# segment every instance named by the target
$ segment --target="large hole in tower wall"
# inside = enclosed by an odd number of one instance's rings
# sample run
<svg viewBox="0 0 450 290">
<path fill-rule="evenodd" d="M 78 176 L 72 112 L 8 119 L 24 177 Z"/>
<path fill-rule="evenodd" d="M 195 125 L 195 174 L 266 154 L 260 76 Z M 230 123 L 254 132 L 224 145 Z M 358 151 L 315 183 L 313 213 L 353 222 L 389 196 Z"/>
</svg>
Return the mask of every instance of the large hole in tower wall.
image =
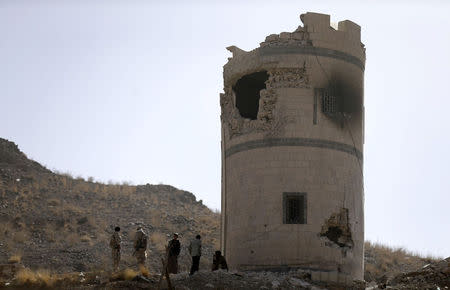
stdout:
<svg viewBox="0 0 450 290">
<path fill-rule="evenodd" d="M 239 112 L 242 117 L 254 120 L 257 118 L 259 107 L 260 91 L 266 88 L 266 82 L 269 76 L 266 71 L 262 71 L 246 75 L 240 78 L 233 87 L 236 97 L 236 106 Z"/>
<path fill-rule="evenodd" d="M 339 212 L 331 214 L 331 215 L 325 222 L 321 229 L 320 236 L 325 237 L 330 241 L 335 244 L 342 248 L 352 248 L 353 246 L 352 234 L 351 233 L 348 214 L 348 209 L 342 207 Z"/>
</svg>

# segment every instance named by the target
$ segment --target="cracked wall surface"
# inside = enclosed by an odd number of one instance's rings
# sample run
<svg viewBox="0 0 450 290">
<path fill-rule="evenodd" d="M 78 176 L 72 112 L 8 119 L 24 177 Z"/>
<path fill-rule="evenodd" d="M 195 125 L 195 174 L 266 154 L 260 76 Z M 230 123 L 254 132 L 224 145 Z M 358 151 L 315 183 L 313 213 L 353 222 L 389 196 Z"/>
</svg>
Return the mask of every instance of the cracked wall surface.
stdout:
<svg viewBox="0 0 450 290">
<path fill-rule="evenodd" d="M 352 249 L 353 243 L 349 219 L 348 209 L 343 208 L 337 213 L 333 213 L 325 222 L 321 229 L 320 236 L 325 237 L 330 241 L 342 248 Z"/>
</svg>

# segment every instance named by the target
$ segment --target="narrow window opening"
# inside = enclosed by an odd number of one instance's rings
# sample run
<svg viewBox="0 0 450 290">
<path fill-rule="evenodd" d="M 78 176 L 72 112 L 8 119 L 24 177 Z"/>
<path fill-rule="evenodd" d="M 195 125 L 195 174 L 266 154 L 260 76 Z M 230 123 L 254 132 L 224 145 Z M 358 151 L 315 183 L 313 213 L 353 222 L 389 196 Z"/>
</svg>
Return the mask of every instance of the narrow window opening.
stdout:
<svg viewBox="0 0 450 290">
<path fill-rule="evenodd" d="M 338 106 L 335 93 L 336 91 L 333 89 L 327 89 L 322 91 L 322 112 L 326 115 L 334 117 L 339 111 L 338 110 Z"/>
<path fill-rule="evenodd" d="M 306 224 L 306 193 L 283 193 L 283 224 Z"/>
<path fill-rule="evenodd" d="M 349 114 L 359 112 L 362 110 L 362 89 L 359 88 L 354 84 L 345 79 L 340 78 L 336 78 L 330 82 L 327 88 L 323 89 L 319 89 L 321 92 L 321 102 L 322 112 L 326 115 L 330 117 L 335 117 L 342 116 L 342 114 Z"/>
<path fill-rule="evenodd" d="M 240 78 L 236 83 L 233 88 L 236 96 L 236 106 L 240 114 L 244 118 L 248 118 L 253 120 L 257 119 L 259 107 L 260 91 L 266 88 L 266 84 L 265 83 L 269 77 L 267 71 L 262 71 L 246 75 Z"/>
</svg>

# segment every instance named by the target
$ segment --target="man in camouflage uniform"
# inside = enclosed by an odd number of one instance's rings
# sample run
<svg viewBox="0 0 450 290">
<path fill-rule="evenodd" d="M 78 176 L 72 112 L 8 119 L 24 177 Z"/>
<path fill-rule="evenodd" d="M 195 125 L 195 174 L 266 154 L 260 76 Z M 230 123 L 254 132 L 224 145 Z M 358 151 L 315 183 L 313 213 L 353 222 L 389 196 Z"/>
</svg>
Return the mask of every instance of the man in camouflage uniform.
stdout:
<svg viewBox="0 0 450 290">
<path fill-rule="evenodd" d="M 110 245 L 112 252 L 113 267 L 113 271 L 117 271 L 118 269 L 121 256 L 120 249 L 121 251 L 121 237 L 119 233 L 120 231 L 120 227 L 115 227 L 115 231 L 111 237 L 110 241 Z"/>
<path fill-rule="evenodd" d="M 144 231 L 143 231 L 142 227 L 138 227 L 135 235 L 134 246 L 134 256 L 136 257 L 138 265 L 141 270 L 145 269 L 145 264 L 147 255 L 146 251 L 148 238 Z"/>
</svg>

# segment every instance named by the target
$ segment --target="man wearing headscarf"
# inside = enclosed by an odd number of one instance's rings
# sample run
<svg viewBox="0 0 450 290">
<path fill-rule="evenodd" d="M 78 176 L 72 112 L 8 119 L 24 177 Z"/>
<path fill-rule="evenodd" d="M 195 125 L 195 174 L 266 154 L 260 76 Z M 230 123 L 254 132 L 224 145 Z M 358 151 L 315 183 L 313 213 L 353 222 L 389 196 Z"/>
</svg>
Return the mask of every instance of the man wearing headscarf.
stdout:
<svg viewBox="0 0 450 290">
<path fill-rule="evenodd" d="M 177 274 L 178 272 L 178 256 L 180 253 L 181 248 L 180 243 L 178 239 L 178 233 L 174 233 L 173 235 L 173 239 L 169 241 L 168 248 L 167 247 L 168 255 L 168 263 L 167 265 L 169 274 L 170 273 Z"/>
</svg>

